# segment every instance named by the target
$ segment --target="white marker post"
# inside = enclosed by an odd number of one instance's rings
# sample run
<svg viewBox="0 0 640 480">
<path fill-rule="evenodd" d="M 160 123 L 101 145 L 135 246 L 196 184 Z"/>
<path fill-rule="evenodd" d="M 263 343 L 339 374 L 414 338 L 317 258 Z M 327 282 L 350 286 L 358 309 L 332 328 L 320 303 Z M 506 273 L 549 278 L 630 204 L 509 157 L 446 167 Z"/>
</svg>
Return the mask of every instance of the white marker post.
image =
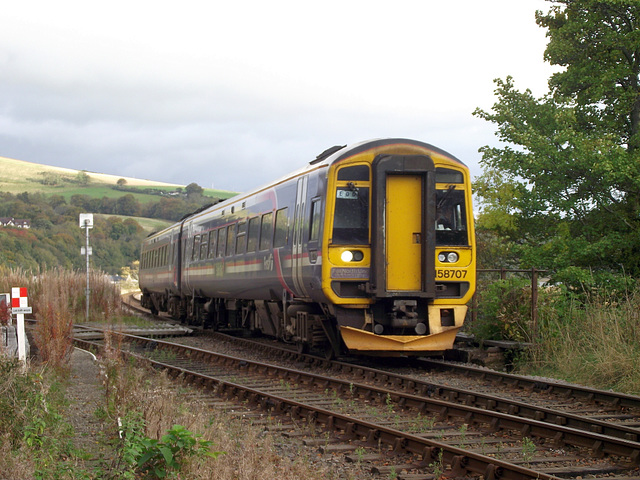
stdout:
<svg viewBox="0 0 640 480">
<path fill-rule="evenodd" d="M 93 228 L 93 214 L 84 213 L 79 215 L 79 220 L 80 228 L 86 229 L 86 247 L 81 247 L 81 254 L 86 256 L 86 321 L 89 322 L 89 315 L 90 307 L 89 303 L 90 295 L 90 285 L 89 281 L 90 277 L 90 257 L 92 254 L 92 249 L 89 245 L 89 229 Z"/>
<path fill-rule="evenodd" d="M 32 308 L 28 306 L 27 289 L 22 287 L 13 287 L 11 296 L 12 314 L 16 314 L 16 327 L 18 346 L 18 358 L 22 361 L 26 361 L 26 337 L 24 323 L 24 313 L 32 313 Z"/>
</svg>

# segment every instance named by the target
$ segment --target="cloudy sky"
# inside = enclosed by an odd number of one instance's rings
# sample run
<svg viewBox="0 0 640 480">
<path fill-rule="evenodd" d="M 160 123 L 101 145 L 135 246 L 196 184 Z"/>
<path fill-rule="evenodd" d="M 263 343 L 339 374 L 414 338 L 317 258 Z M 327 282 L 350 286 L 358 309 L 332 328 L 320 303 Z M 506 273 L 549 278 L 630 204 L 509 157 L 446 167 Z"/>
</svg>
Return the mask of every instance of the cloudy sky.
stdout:
<svg viewBox="0 0 640 480">
<path fill-rule="evenodd" d="M 488 110 L 495 101 L 493 79 L 513 75 L 518 89 L 530 88 L 537 97 L 544 94 L 552 68 L 543 61 L 546 31 L 535 24 L 535 10 L 549 11 L 551 4 L 544 0 L 395 0 L 326 0 L 318 3 L 295 0 L 214 0 L 152 1 L 23 0 L 3 3 L 0 20 L 0 156 L 70 168 L 184 184 L 195 182 L 204 187 L 243 191 L 266 183 L 298 168 L 330 146 L 383 137 L 406 137 L 425 141 L 445 149 L 470 165 L 473 175 L 480 175 L 478 147 L 496 143 L 494 126 L 471 115 L 477 106 Z"/>
</svg>

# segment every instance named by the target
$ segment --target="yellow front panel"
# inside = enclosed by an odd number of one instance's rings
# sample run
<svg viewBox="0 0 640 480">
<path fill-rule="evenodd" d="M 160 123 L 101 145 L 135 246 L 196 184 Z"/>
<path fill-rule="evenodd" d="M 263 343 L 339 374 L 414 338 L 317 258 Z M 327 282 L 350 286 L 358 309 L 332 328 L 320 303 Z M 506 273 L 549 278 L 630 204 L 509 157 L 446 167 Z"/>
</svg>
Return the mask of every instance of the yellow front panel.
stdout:
<svg viewBox="0 0 640 480">
<path fill-rule="evenodd" d="M 421 291 L 422 285 L 422 177 L 417 175 L 388 175 L 386 185 L 386 245 L 387 283 L 386 287 L 388 291 Z"/>
</svg>

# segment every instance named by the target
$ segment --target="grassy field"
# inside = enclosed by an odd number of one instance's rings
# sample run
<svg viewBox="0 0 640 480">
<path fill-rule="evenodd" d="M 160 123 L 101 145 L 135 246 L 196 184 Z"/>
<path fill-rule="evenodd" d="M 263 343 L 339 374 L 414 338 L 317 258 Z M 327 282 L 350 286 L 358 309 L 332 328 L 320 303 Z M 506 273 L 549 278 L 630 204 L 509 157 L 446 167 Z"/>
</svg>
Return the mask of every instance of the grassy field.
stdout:
<svg viewBox="0 0 640 480">
<path fill-rule="evenodd" d="M 120 179 L 125 179 L 126 187 L 139 189 L 141 193 L 131 192 L 141 203 L 153 200 L 157 200 L 158 196 L 143 193 L 144 189 L 151 188 L 171 192 L 184 187 L 183 185 L 92 172 L 75 170 L 2 157 L 0 157 L 0 191 L 16 194 L 25 192 L 32 193 L 42 193 L 46 195 L 61 195 L 67 199 L 76 194 L 84 194 L 93 198 L 112 197 L 116 198 L 123 195 L 123 191 L 114 189 Z M 204 189 L 204 195 L 221 198 L 229 198 L 236 193 L 222 190 Z"/>
<path fill-rule="evenodd" d="M 134 219 L 145 231 L 149 233 L 162 230 L 175 222 L 166 220 L 146 218 L 144 217 L 134 217 L 119 215 L 97 214 L 95 216 L 104 218 L 115 217 L 119 218 L 123 220 L 130 218 Z"/>
</svg>

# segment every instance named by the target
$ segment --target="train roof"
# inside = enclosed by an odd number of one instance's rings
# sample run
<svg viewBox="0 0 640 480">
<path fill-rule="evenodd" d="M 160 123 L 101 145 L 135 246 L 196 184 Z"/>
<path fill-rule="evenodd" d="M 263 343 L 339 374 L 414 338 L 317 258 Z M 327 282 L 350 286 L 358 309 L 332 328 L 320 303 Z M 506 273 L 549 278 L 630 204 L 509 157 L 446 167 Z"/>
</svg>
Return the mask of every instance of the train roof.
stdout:
<svg viewBox="0 0 640 480">
<path fill-rule="evenodd" d="M 145 241 L 165 235 L 178 225 L 198 215 L 211 212 L 239 202 L 244 198 L 249 197 L 283 182 L 301 175 L 306 172 L 328 167 L 333 164 L 344 160 L 367 150 L 387 145 L 402 144 L 422 147 L 444 156 L 466 168 L 465 164 L 454 156 L 447 152 L 430 144 L 415 140 L 400 138 L 386 138 L 369 140 L 346 146 L 334 146 L 324 151 L 304 166 L 276 180 L 244 193 L 235 196 L 211 206 L 202 208 L 187 215 L 175 224 L 160 231 L 150 234 Z"/>
<path fill-rule="evenodd" d="M 387 145 L 402 144 L 412 145 L 422 147 L 444 156 L 460 164 L 461 166 L 466 167 L 464 163 L 453 155 L 444 150 L 424 142 L 403 138 L 387 138 L 385 139 L 377 139 L 369 140 L 347 146 L 335 146 L 328 149 L 317 156 L 310 164 L 314 164 L 325 163 L 329 165 L 367 150 Z"/>
</svg>

